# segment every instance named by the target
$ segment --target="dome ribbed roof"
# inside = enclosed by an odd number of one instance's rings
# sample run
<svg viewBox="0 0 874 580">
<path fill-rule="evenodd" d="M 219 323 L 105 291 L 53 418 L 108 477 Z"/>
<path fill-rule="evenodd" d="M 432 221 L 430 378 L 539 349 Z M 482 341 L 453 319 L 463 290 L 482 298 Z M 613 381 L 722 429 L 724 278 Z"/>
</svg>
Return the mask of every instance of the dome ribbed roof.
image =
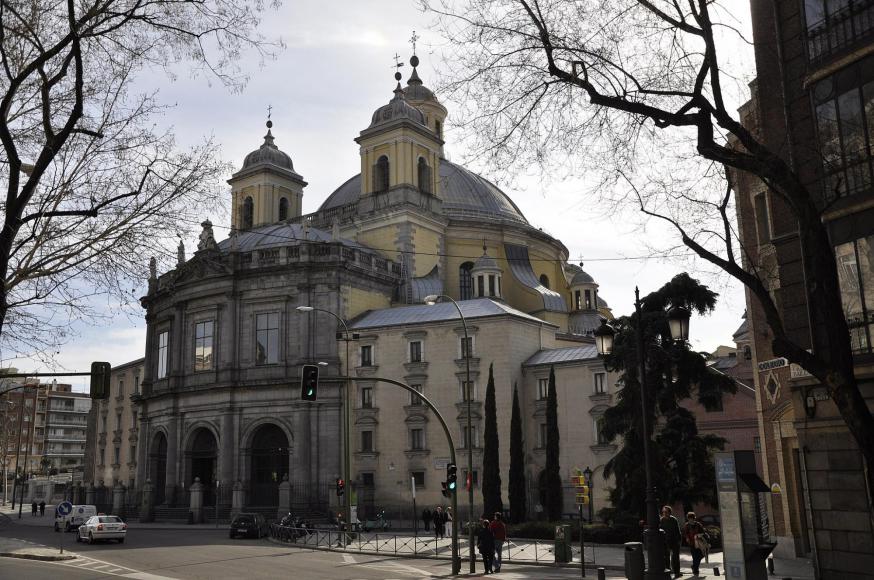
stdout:
<svg viewBox="0 0 874 580">
<path fill-rule="evenodd" d="M 406 99 L 413 101 L 437 100 L 434 93 L 428 88 L 424 86 L 414 66 L 412 73 L 404 90 Z"/>
<path fill-rule="evenodd" d="M 490 256 L 484 251 L 484 254 L 477 259 L 473 266 L 473 270 L 498 270 L 500 269 L 495 259 Z"/>
<path fill-rule="evenodd" d="M 294 171 L 293 164 L 290 156 L 279 149 L 275 144 L 270 128 L 268 128 L 268 132 L 264 137 L 264 142 L 259 149 L 252 151 L 245 157 L 242 169 L 244 170 L 262 164 L 273 165 L 287 170 Z"/>
<path fill-rule="evenodd" d="M 572 277 L 571 285 L 594 284 L 594 280 L 589 274 L 582 270 L 581 270 Z"/>
<path fill-rule="evenodd" d="M 399 83 L 394 92 L 396 96 L 387 104 L 377 109 L 372 116 L 372 121 L 369 127 L 370 128 L 397 120 L 409 120 L 425 126 L 425 118 L 422 112 L 408 103 L 405 98 L 403 88 L 402 90 Z"/>
</svg>

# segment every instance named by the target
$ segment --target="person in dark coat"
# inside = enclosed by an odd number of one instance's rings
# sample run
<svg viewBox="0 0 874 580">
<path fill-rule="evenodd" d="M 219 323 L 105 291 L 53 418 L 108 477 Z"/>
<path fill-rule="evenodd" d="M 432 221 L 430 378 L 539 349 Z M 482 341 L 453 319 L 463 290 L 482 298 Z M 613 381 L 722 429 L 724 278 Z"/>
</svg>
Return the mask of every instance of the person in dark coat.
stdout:
<svg viewBox="0 0 874 580">
<path fill-rule="evenodd" d="M 37 515 L 38 505 L 34 500 L 32 503 L 31 508 L 32 506 L 32 517 Z"/>
<path fill-rule="evenodd" d="M 477 533 L 477 549 L 480 552 L 486 574 L 493 574 L 493 563 L 495 552 L 495 543 L 494 536 L 489 527 L 489 521 L 484 519 Z"/>
<path fill-rule="evenodd" d="M 435 510 L 432 515 L 432 520 L 434 525 L 435 537 L 438 539 L 442 539 L 445 534 L 445 529 L 446 517 L 442 509 L 439 505 Z"/>
<path fill-rule="evenodd" d="M 432 521 L 433 515 L 431 511 L 426 507 L 423 511 L 421 515 L 422 520 L 424 525 L 424 529 L 426 532 L 430 531 L 430 525 Z"/>
<path fill-rule="evenodd" d="M 664 531 L 665 547 L 665 562 L 669 563 L 675 578 L 680 577 L 680 559 L 679 555 L 681 540 L 681 532 L 679 522 L 672 514 L 672 507 L 665 505 L 661 511 L 660 528 Z"/>
<path fill-rule="evenodd" d="M 45 501 L 41 501 L 39 505 L 39 510 L 41 518 L 43 516 L 44 516 L 46 504 Z"/>
</svg>

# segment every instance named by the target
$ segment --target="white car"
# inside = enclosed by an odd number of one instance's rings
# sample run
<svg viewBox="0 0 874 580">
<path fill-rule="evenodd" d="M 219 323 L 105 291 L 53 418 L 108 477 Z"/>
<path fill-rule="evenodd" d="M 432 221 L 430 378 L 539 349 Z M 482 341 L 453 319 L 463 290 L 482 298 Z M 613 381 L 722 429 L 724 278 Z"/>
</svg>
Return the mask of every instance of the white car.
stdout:
<svg viewBox="0 0 874 580">
<path fill-rule="evenodd" d="M 114 539 L 121 543 L 125 541 L 127 526 L 120 517 L 111 515 L 99 515 L 90 517 L 87 521 L 78 528 L 77 539 L 78 542 L 87 541 L 90 545 L 99 540 L 107 540 Z"/>
<path fill-rule="evenodd" d="M 97 510 L 95 505 L 73 505 L 71 512 L 64 516 L 57 514 L 57 506 L 55 510 L 56 516 L 55 515 L 54 530 L 57 532 L 63 529 L 66 533 L 76 529 L 91 517 L 97 515 Z"/>
</svg>

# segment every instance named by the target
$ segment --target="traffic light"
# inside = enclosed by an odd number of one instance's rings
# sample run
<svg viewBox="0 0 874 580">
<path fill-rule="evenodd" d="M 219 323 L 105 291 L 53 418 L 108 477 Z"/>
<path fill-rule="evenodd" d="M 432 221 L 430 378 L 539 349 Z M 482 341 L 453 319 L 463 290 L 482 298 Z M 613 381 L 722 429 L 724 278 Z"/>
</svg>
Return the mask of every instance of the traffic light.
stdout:
<svg viewBox="0 0 874 580">
<path fill-rule="evenodd" d="M 91 366 L 90 387 L 90 398 L 95 400 L 109 399 L 111 367 L 110 363 L 106 362 L 92 362 Z"/>
<path fill-rule="evenodd" d="M 319 374 L 319 368 L 315 365 L 303 365 L 301 375 L 301 399 L 308 401 L 316 401 L 317 397 Z"/>
<path fill-rule="evenodd" d="M 336 495 L 339 497 L 343 496 L 345 492 L 345 483 L 343 479 L 341 478 L 337 478 L 336 481 Z"/>
<path fill-rule="evenodd" d="M 449 494 L 457 492 L 457 467 L 455 463 L 448 463 L 446 468 L 447 472 L 446 487 Z"/>
<path fill-rule="evenodd" d="M 448 487 L 447 482 L 441 482 L 442 490 L 442 492 L 441 492 L 443 496 L 448 498 L 451 495 L 448 489 Z"/>
</svg>

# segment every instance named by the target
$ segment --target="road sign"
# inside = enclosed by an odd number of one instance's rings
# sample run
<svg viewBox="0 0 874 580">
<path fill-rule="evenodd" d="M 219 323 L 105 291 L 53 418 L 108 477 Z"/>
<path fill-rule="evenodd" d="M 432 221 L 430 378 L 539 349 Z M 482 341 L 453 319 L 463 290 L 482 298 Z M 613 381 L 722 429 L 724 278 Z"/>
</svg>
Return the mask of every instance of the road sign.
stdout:
<svg viewBox="0 0 874 580">
<path fill-rule="evenodd" d="M 785 358 L 782 357 L 759 362 L 757 366 L 759 371 L 762 372 L 770 370 L 784 367 L 789 365 L 789 361 Z"/>
<path fill-rule="evenodd" d="M 68 501 L 64 501 L 58 505 L 57 510 L 59 515 L 65 516 L 71 513 L 73 508 L 72 504 Z"/>
</svg>

